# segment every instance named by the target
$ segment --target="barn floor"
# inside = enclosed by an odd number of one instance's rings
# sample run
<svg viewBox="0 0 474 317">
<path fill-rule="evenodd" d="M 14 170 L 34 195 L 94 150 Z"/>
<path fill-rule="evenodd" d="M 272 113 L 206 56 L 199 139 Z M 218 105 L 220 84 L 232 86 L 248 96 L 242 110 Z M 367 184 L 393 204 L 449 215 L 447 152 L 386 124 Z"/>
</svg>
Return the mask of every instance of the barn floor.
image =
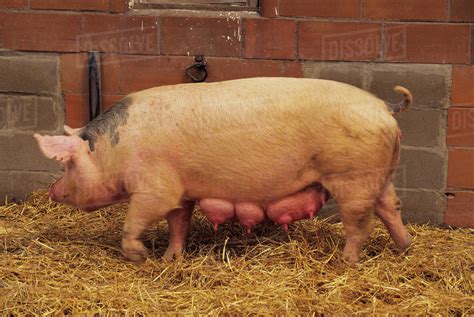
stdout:
<svg viewBox="0 0 474 317">
<path fill-rule="evenodd" d="M 346 267 L 340 260 L 344 237 L 341 225 L 319 220 L 294 223 L 287 234 L 272 224 L 261 225 L 254 236 L 246 238 L 238 225 L 228 225 L 215 236 L 209 223 L 197 212 L 193 219 L 193 229 L 184 259 L 168 264 L 159 259 L 167 245 L 167 229 L 165 223 L 160 223 L 157 230 L 150 230 L 145 237 L 146 244 L 152 252 L 152 257 L 140 266 L 124 261 L 119 251 L 121 228 L 126 206 L 115 206 L 90 214 L 50 202 L 45 193 L 40 192 L 23 204 L 9 204 L 0 208 L 0 314 L 26 315 L 55 314 L 152 315 L 162 312 L 221 314 L 289 314 L 296 315 L 316 313 L 342 314 L 353 313 L 441 314 L 461 316 L 474 314 L 474 231 L 440 229 L 413 225 L 408 228 L 415 238 L 412 248 L 406 255 L 397 255 L 386 230 L 379 224 L 366 247 L 362 262 L 354 267 Z"/>
</svg>

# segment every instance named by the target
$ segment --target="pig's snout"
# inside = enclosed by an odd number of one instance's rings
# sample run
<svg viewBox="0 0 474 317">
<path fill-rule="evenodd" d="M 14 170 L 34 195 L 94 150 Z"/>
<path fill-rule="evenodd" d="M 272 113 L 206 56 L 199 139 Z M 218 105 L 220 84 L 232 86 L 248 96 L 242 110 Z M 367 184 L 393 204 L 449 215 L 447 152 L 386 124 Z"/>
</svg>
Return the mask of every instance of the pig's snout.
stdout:
<svg viewBox="0 0 474 317">
<path fill-rule="evenodd" d="M 50 184 L 48 188 L 49 196 L 51 200 L 56 201 L 56 196 L 54 192 L 54 187 L 56 183 L 55 181 L 54 183 Z"/>
<path fill-rule="evenodd" d="M 51 191 L 50 190 L 49 195 L 50 199 L 54 201 L 56 201 L 54 193 Z"/>
<path fill-rule="evenodd" d="M 63 191 L 63 187 L 62 184 L 58 183 L 61 181 L 59 180 L 58 180 L 50 184 L 48 188 L 49 196 L 51 199 L 52 200 L 56 202 L 63 202 L 63 201 L 66 197 L 66 196 Z"/>
</svg>

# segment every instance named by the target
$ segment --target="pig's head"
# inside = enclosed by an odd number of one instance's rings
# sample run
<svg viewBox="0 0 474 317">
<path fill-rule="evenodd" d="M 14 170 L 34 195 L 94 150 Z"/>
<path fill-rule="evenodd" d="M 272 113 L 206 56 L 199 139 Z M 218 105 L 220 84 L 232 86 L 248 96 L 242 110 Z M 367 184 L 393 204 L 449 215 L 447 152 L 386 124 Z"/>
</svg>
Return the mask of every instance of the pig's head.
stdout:
<svg viewBox="0 0 474 317">
<path fill-rule="evenodd" d="M 49 186 L 49 194 L 52 200 L 63 203 L 70 204 L 85 210 L 94 210 L 111 203 L 106 203 L 103 196 L 109 196 L 103 190 L 103 180 L 101 176 L 101 172 L 98 167 L 94 162 L 93 154 L 90 149 L 88 141 L 83 140 L 76 134 L 65 136 L 43 136 L 36 133 L 34 136 L 38 142 L 40 148 L 46 157 L 60 161 L 64 167 L 64 176 Z"/>
</svg>

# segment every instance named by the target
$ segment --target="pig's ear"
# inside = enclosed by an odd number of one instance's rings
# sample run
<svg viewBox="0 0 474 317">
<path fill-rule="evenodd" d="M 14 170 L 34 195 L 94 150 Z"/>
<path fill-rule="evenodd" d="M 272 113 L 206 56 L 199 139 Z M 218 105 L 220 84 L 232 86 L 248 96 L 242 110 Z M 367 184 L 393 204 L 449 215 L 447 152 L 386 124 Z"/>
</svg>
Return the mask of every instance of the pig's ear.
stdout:
<svg viewBox="0 0 474 317">
<path fill-rule="evenodd" d="M 68 136 L 77 134 L 81 129 L 79 128 L 72 128 L 66 125 L 63 126 L 65 135 L 69 135 Z"/>
<path fill-rule="evenodd" d="M 42 136 L 38 134 L 33 135 L 38 142 L 38 143 L 42 151 L 46 157 L 60 161 L 64 162 L 69 160 L 76 154 L 80 151 L 82 147 L 87 146 L 86 142 L 78 137 L 72 136 Z"/>
</svg>

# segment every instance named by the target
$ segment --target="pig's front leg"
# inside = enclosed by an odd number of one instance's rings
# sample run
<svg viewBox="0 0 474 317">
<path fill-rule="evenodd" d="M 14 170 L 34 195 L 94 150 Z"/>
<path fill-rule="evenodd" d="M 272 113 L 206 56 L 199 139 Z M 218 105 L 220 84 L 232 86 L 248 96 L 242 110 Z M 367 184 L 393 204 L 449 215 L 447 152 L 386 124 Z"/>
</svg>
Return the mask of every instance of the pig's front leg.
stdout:
<svg viewBox="0 0 474 317">
<path fill-rule="evenodd" d="M 183 191 L 177 182 L 163 181 L 161 186 L 154 186 L 149 188 L 154 188 L 143 192 L 139 192 L 132 195 L 128 212 L 125 219 L 123 236 L 122 241 L 122 251 L 125 257 L 135 262 L 140 262 L 144 261 L 148 254 L 147 250 L 140 239 L 140 237 L 144 230 L 154 223 L 167 217 L 173 210 L 177 210 L 183 208 L 180 204 Z M 172 240 L 175 241 L 174 237 Z"/>
<path fill-rule="evenodd" d="M 183 208 L 177 209 L 170 212 L 167 217 L 167 220 L 169 227 L 170 236 L 169 245 L 163 256 L 163 260 L 170 261 L 174 258 L 181 257 L 183 251 L 185 246 L 185 243 L 189 229 L 192 214 L 194 207 L 194 202 L 188 201 L 183 203 Z"/>
<path fill-rule="evenodd" d="M 155 221 L 159 221 L 159 216 L 148 206 L 142 201 L 140 201 L 141 195 L 136 195 L 131 198 L 128 212 L 127 212 L 123 229 L 122 246 L 122 253 L 125 257 L 134 262 L 143 262 L 148 255 L 148 253 L 140 238 L 140 237 L 144 230 Z"/>
</svg>

